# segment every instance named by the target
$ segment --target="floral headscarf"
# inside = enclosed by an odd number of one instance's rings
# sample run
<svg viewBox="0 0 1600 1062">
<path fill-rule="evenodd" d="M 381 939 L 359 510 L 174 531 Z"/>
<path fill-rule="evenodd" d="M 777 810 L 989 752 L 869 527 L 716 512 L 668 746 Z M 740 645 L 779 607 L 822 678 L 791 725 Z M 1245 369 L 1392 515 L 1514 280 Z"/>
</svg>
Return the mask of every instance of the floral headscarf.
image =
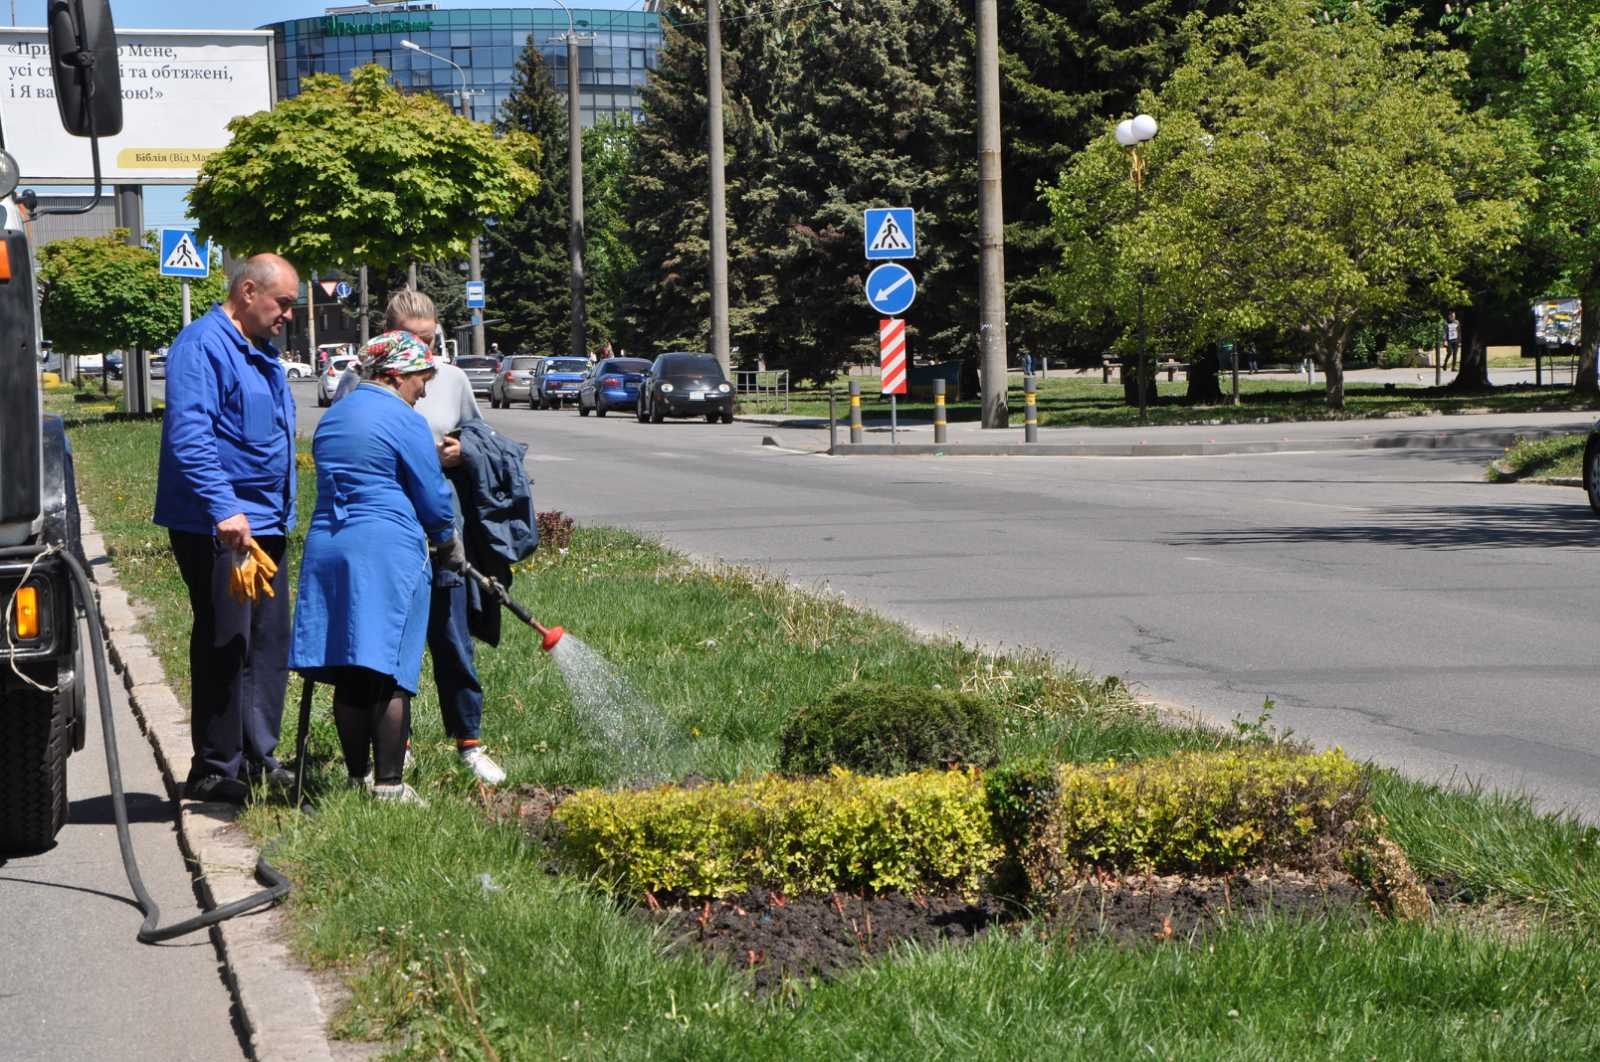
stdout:
<svg viewBox="0 0 1600 1062">
<path fill-rule="evenodd" d="M 404 375 L 433 370 L 435 366 L 431 350 L 421 339 L 407 331 L 395 330 L 372 338 L 362 349 L 360 354 L 363 374 L 369 380 L 385 375 Z"/>
</svg>

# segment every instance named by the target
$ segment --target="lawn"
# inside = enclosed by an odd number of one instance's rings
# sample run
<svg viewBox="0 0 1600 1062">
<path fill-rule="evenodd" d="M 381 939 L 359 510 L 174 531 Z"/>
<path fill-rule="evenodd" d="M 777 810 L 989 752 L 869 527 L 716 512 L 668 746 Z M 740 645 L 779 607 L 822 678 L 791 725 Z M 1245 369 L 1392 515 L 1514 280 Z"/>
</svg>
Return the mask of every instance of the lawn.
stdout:
<svg viewBox="0 0 1600 1062">
<path fill-rule="evenodd" d="M 335 1022 L 339 1036 L 377 1040 L 402 1058 L 807 1058 L 1585 1058 L 1600 1055 L 1600 954 L 1591 937 L 1600 909 L 1600 831 L 1492 794 L 1449 793 L 1374 771 L 1375 802 L 1417 868 L 1480 900 L 1430 927 L 1336 918 L 1231 924 L 1194 947 L 1181 941 L 1129 947 L 1020 929 L 964 946 L 908 950 L 837 980 L 757 997 L 743 973 L 681 951 L 594 883 L 551 873 L 543 854 L 516 829 L 488 822 L 475 787 L 456 771 L 426 675 L 416 709 L 417 785 L 432 802 L 426 810 L 379 805 L 334 784 L 341 777 L 324 693 L 312 735 L 326 789 L 314 817 L 258 806 L 243 821 L 296 882 L 287 910 L 298 955 L 346 979 L 353 998 Z M 1040 655 L 993 656 L 954 641 L 924 641 L 899 625 L 757 574 L 695 566 L 656 543 L 616 529 L 580 528 L 566 552 L 540 550 L 513 589 L 534 614 L 565 626 L 624 673 L 648 713 L 629 720 L 648 739 L 651 774 L 726 779 L 771 768 L 782 720 L 842 682 L 861 676 L 971 690 L 1006 713 L 1005 757 L 1039 754 L 1071 761 L 1144 758 L 1177 749 L 1270 739 L 1258 722 L 1241 722 L 1232 736 L 1168 723 L 1137 703 L 1119 682 L 1061 670 Z M 481 651 L 486 739 L 515 781 L 552 786 L 614 783 L 624 769 L 525 628 L 510 625 L 501 647 Z M 158 427 L 144 422 L 74 427 L 83 490 L 130 593 L 155 608 L 150 637 L 177 682 L 184 674 L 182 587 L 149 518 Z M 1518 914 L 1509 928 L 1487 915 L 1508 905 Z M 303 476 L 301 518 L 309 517 L 310 476 Z"/>
<path fill-rule="evenodd" d="M 1582 464 L 1587 437 L 1584 433 L 1537 440 L 1520 439 L 1506 450 L 1505 454 L 1490 465 L 1485 474 L 1491 482 L 1504 482 L 1561 478 L 1580 479 L 1583 474 Z"/>
<path fill-rule="evenodd" d="M 1224 400 L 1216 405 L 1191 405 L 1184 399 L 1188 386 L 1181 376 L 1170 384 L 1161 373 L 1157 386 L 1159 400 L 1148 409 L 1148 423 L 1159 425 L 1240 423 L 1364 418 L 1440 413 L 1561 411 L 1596 408 L 1566 388 L 1502 387 L 1480 394 L 1462 395 L 1424 385 L 1390 388 L 1383 385 L 1347 384 L 1345 411 L 1328 411 L 1322 382 L 1309 386 L 1299 377 L 1277 374 L 1240 377 L 1241 405 L 1233 406 L 1228 396 L 1231 379 L 1223 377 Z M 1054 369 L 1048 378 L 1039 379 L 1037 405 L 1041 427 L 1118 427 L 1138 424 L 1138 408 L 1124 404 L 1120 382 L 1103 383 L 1097 369 L 1084 374 Z M 740 407 L 742 413 L 797 417 L 828 417 L 828 395 L 825 389 L 793 392 L 787 413 L 774 412 L 771 402 Z M 888 422 L 889 400 L 877 392 L 877 377 L 862 377 L 862 406 L 864 420 Z M 931 423 L 933 412 L 932 400 L 901 398 L 896 405 L 902 423 Z M 976 395 L 947 403 L 947 419 L 952 422 L 979 420 L 981 403 Z M 1025 410 L 1021 377 L 1011 376 L 1008 397 L 1011 425 L 1021 426 Z M 849 420 L 847 381 L 837 386 L 836 412 L 842 424 Z M 1431 382 L 1431 370 L 1417 370 L 1418 375 Z"/>
</svg>

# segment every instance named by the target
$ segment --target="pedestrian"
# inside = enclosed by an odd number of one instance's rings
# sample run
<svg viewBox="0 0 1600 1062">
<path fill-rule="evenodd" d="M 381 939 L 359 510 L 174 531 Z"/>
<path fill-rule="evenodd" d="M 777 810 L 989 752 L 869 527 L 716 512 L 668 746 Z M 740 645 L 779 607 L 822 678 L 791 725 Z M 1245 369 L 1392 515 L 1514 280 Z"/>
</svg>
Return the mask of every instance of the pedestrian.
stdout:
<svg viewBox="0 0 1600 1062">
<path fill-rule="evenodd" d="M 1460 326 L 1455 310 L 1447 312 L 1447 317 L 1444 323 L 1444 336 L 1446 353 L 1444 368 L 1452 371 L 1457 367 L 1460 344 Z"/>
<path fill-rule="evenodd" d="M 475 667 L 475 649 L 468 625 L 469 606 L 466 580 L 460 573 L 436 569 L 429 604 L 427 638 L 444 730 L 456 742 L 459 761 L 487 784 L 498 784 L 506 779 L 504 770 L 490 758 L 480 739 L 484 695 Z M 464 424 L 483 419 L 469 379 L 461 368 L 435 357 L 435 375 L 413 408 L 426 419 L 438 450 L 440 464 L 447 474 L 463 465 L 461 445 L 457 435 Z M 404 288 L 392 296 L 386 309 L 385 329 L 409 331 L 431 347 L 438 337 L 437 310 L 429 295 Z M 350 370 L 340 382 L 334 401 L 339 401 L 360 383 L 360 375 Z M 463 523 L 459 498 L 455 500 L 454 523 L 459 534 Z"/>
<path fill-rule="evenodd" d="M 189 640 L 191 760 L 184 787 L 186 798 L 243 803 L 256 780 L 284 790 L 294 779 L 274 756 L 280 734 L 290 633 L 289 598 L 281 566 L 287 534 L 295 527 L 295 404 L 273 338 L 280 334 L 298 302 L 299 278 L 290 263 L 275 254 L 251 256 L 231 279 L 225 299 L 181 331 L 171 346 L 166 367 L 165 406 L 153 522 L 168 529 L 170 545 L 188 592 L 192 621 Z M 253 561 L 255 570 L 247 586 L 241 575 Z"/>
<path fill-rule="evenodd" d="M 1034 373 L 1034 360 L 1032 354 L 1025 351 L 1022 355 L 1022 365 L 1024 377 L 1032 377 Z"/>
<path fill-rule="evenodd" d="M 290 664 L 309 679 L 334 686 L 334 716 L 351 784 L 363 785 L 370 765 L 373 773 L 372 793 L 383 800 L 423 803 L 401 777 L 410 726 L 410 702 L 418 687 L 434 568 L 460 571 L 466 562 L 454 524 L 454 500 L 426 419 L 413 408 L 437 370 L 430 348 L 412 332 L 390 331 L 373 339 L 361 351 L 363 382 L 324 416 L 312 441 L 317 474 L 317 501 L 303 552 Z"/>
</svg>

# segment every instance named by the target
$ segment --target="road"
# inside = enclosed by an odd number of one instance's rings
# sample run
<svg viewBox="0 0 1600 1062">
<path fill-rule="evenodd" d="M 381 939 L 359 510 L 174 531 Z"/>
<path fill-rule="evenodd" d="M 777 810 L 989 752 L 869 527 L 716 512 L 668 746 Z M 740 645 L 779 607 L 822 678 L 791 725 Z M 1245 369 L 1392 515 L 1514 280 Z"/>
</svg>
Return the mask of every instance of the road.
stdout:
<svg viewBox="0 0 1600 1062">
<path fill-rule="evenodd" d="M 0 860 L 0 1055 L 10 1062 L 51 1062 L 64 1058 L 126 1060 L 130 1062 L 213 1062 L 246 1058 L 233 1022 L 232 1004 L 210 936 L 203 932 L 156 946 L 139 944 L 134 937 L 143 919 L 124 876 L 111 813 L 98 710 L 91 688 L 91 717 L 85 749 L 69 759 L 70 820 L 53 849 L 37 855 Z M 135 847 L 145 885 L 161 908 L 163 925 L 199 912 L 188 869 L 175 838 L 176 805 L 168 801 L 154 755 L 134 720 L 119 678 L 112 678 L 119 752 Z"/>
<path fill-rule="evenodd" d="M 760 445 L 768 435 L 799 451 L 823 447 L 823 434 L 757 425 L 639 424 L 630 417 L 580 418 L 571 412 L 485 411 L 494 426 L 529 445 L 538 507 L 560 509 L 580 521 L 635 527 L 693 555 L 762 567 L 807 585 L 824 585 L 926 631 L 949 631 L 993 647 L 1035 646 L 1094 673 L 1120 675 L 1151 699 L 1219 721 L 1255 720 L 1270 697 L 1273 725 L 1426 778 L 1530 790 L 1546 807 L 1569 807 L 1600 820 L 1600 728 L 1591 705 L 1600 675 L 1600 567 L 1593 565 L 1600 529 L 1580 492 L 1569 488 L 1484 484 L 1481 470 L 1496 453 L 1483 450 L 1390 450 L 1184 458 L 836 458 Z M 309 433 L 320 412 L 303 387 L 302 428 Z M 1445 418 L 1459 428 L 1476 418 Z"/>
</svg>

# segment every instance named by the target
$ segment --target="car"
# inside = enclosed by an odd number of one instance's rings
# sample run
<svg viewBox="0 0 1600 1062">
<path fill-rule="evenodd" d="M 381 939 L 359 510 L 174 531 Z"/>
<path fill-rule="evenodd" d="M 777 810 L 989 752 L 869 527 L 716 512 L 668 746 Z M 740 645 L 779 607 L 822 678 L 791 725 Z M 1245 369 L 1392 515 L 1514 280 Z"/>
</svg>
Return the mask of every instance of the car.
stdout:
<svg viewBox="0 0 1600 1062">
<path fill-rule="evenodd" d="M 286 359 L 280 359 L 288 379 L 294 380 L 299 379 L 308 379 L 316 375 L 311 366 L 307 363 Z"/>
<path fill-rule="evenodd" d="M 150 358 L 149 363 L 149 374 L 151 379 L 164 379 L 166 376 L 166 357 L 161 355 L 155 355 Z"/>
<path fill-rule="evenodd" d="M 535 374 L 539 365 L 545 359 L 535 355 L 513 355 L 503 359 L 491 387 L 490 398 L 491 406 L 496 409 L 509 408 L 513 401 L 527 401 L 531 396 Z"/>
<path fill-rule="evenodd" d="M 559 409 L 565 401 L 575 398 L 581 385 L 590 370 L 587 358 L 567 356 L 552 356 L 544 359 L 537 371 L 534 386 L 529 402 L 530 408 Z"/>
<path fill-rule="evenodd" d="M 457 367 L 464 371 L 475 395 L 489 396 L 499 367 L 499 359 L 485 355 L 469 355 L 458 358 L 455 363 Z"/>
<path fill-rule="evenodd" d="M 119 352 L 114 351 L 105 355 L 106 372 L 111 380 L 122 380 L 124 375 L 124 362 L 123 355 Z"/>
<path fill-rule="evenodd" d="M 587 416 L 591 411 L 603 418 L 610 409 L 636 407 L 640 383 L 652 365 L 648 359 L 617 357 L 599 361 L 580 386 L 577 397 L 577 408 L 580 416 Z"/>
<path fill-rule="evenodd" d="M 1600 420 L 1590 430 L 1586 443 L 1582 467 L 1582 481 L 1592 510 L 1600 517 Z"/>
<path fill-rule="evenodd" d="M 665 417 L 705 416 L 708 423 L 731 423 L 733 419 L 734 390 L 716 359 L 707 353 L 669 352 L 658 356 L 640 386 L 635 408 L 639 422 L 661 423 Z"/>
<path fill-rule="evenodd" d="M 318 376 L 317 406 L 322 407 L 331 407 L 341 379 L 346 370 L 356 366 L 358 359 L 353 355 L 335 355 L 328 359 L 327 367 Z"/>
</svg>

